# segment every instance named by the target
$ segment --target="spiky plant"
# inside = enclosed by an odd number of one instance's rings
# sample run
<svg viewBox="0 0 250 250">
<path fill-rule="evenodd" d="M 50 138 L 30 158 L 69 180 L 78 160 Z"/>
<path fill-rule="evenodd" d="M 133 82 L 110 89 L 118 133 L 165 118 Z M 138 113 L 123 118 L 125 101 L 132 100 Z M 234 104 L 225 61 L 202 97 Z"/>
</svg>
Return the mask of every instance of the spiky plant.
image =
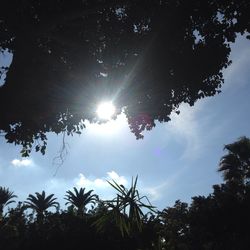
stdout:
<svg viewBox="0 0 250 250">
<path fill-rule="evenodd" d="M 133 230 L 137 230 L 141 231 L 143 224 L 142 219 L 144 216 L 143 209 L 148 209 L 155 213 L 154 208 L 149 201 L 146 196 L 140 196 L 139 192 L 137 189 L 137 183 L 138 177 L 136 177 L 135 182 L 132 177 L 131 187 L 128 189 L 113 180 L 112 182 L 108 181 L 109 184 L 118 192 L 116 197 L 112 200 L 104 201 L 104 202 L 109 212 L 105 214 L 97 221 L 96 225 L 98 230 L 102 230 L 102 229 L 109 220 L 114 220 L 116 224 L 119 228 L 123 237 L 125 233 L 129 235 Z M 147 200 L 147 204 L 142 201 Z"/>
</svg>

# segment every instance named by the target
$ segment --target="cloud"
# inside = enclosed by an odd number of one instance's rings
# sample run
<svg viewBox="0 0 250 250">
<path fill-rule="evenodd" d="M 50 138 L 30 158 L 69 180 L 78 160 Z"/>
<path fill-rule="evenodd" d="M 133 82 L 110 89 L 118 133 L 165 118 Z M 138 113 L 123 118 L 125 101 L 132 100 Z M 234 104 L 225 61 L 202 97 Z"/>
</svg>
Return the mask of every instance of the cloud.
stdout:
<svg viewBox="0 0 250 250">
<path fill-rule="evenodd" d="M 126 186 L 128 182 L 126 178 L 124 176 L 120 176 L 114 171 L 110 171 L 112 172 L 107 172 L 108 178 L 108 179 L 113 180 L 119 184 L 122 185 Z"/>
<path fill-rule="evenodd" d="M 149 199 L 149 200 L 153 202 L 154 201 L 160 200 L 161 196 L 162 198 L 162 193 L 165 188 L 167 187 L 167 183 L 164 182 L 163 184 L 157 186 L 146 188 L 145 187 L 144 191 Z"/>
<path fill-rule="evenodd" d="M 122 185 L 127 186 L 128 182 L 126 177 L 120 175 L 113 170 L 109 172 L 108 171 L 106 176 L 105 177 L 97 178 L 86 177 L 83 173 L 80 173 L 77 178 L 74 179 L 74 185 L 79 188 L 82 187 L 86 188 L 86 190 L 93 190 L 103 199 L 109 199 L 114 197 L 114 193 L 115 191 L 110 185 L 107 181 L 111 181 L 113 180 L 119 184 L 120 185 Z"/>
<path fill-rule="evenodd" d="M 78 178 L 75 179 L 75 185 L 76 183 L 77 187 L 81 187 L 96 188 L 102 187 L 103 188 L 107 187 L 107 182 L 103 179 L 97 178 L 93 180 L 89 179 L 88 178 L 83 175 L 85 174 L 80 173 L 78 177 Z"/>
<path fill-rule="evenodd" d="M 178 142 L 185 147 L 184 151 L 181 157 L 183 159 L 188 159 L 192 158 L 200 152 L 201 146 L 201 130 L 200 132 L 201 125 L 197 118 L 203 107 L 205 100 L 196 102 L 195 106 L 191 107 L 187 104 L 182 104 L 179 109 L 181 113 L 178 115 L 174 113 L 171 116 L 171 121 L 166 125 L 168 132 L 175 136 Z"/>
<path fill-rule="evenodd" d="M 165 181 L 157 185 L 149 187 L 142 187 L 142 193 L 146 193 L 145 194 L 149 199 L 151 202 L 159 201 L 169 193 L 175 187 L 177 183 L 184 173 L 188 168 L 188 166 L 186 165 L 178 170 L 173 174 L 168 177 Z"/>
<path fill-rule="evenodd" d="M 101 188 L 106 188 L 110 186 L 107 181 L 109 181 L 113 180 L 119 184 L 124 186 L 127 185 L 128 181 L 127 180 L 124 176 L 119 176 L 116 172 L 112 170 L 111 172 L 107 172 L 107 176 L 106 177 L 98 178 L 93 178 L 95 179 L 85 177 L 84 174 L 80 173 L 78 177 L 78 178 L 75 179 L 75 183 L 78 187 L 82 187 Z"/>
<path fill-rule="evenodd" d="M 24 167 L 31 166 L 33 165 L 33 161 L 29 159 L 20 159 L 22 160 L 17 159 L 13 159 L 11 162 L 11 164 L 15 167 Z"/>
</svg>

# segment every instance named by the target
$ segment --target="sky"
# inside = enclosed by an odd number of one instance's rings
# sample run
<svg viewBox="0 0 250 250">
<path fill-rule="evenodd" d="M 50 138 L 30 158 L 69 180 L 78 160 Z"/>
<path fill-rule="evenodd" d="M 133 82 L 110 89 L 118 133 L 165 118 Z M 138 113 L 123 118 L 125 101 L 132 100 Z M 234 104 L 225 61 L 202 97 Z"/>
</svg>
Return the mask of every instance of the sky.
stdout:
<svg viewBox="0 0 250 250">
<path fill-rule="evenodd" d="M 31 194 L 45 190 L 47 194 L 54 193 L 61 204 L 61 208 L 65 209 L 65 202 L 63 198 L 67 190 L 77 187 L 83 187 L 87 190 L 93 189 L 96 194 L 102 199 L 114 198 L 115 192 L 106 181 L 112 179 L 126 187 L 130 186 L 132 178 L 138 176 L 138 189 L 141 195 L 147 195 L 152 204 L 160 210 L 173 205 L 177 198 L 184 202 L 191 202 L 191 197 L 199 195 L 207 195 L 213 191 L 212 185 L 222 183 L 222 176 L 217 170 L 220 159 L 226 153 L 223 149 L 224 145 L 235 141 L 242 136 L 250 136 L 249 116 L 250 92 L 249 75 L 250 61 L 250 42 L 241 36 L 233 46 L 231 57 L 233 63 L 224 72 L 225 83 L 222 88 L 222 93 L 216 96 L 197 101 L 193 107 L 181 104 L 180 115 L 173 114 L 169 123 L 158 123 L 152 131 L 144 132 L 144 140 L 136 140 L 135 136 L 130 132 L 124 115 L 120 115 L 117 120 L 103 125 L 88 125 L 81 135 L 66 137 L 67 153 L 61 167 L 57 157 L 61 148 L 63 139 L 62 135 L 48 134 L 48 144 L 46 153 L 43 157 L 40 153 L 32 152 L 29 158 L 21 158 L 19 153 L 21 148 L 12 144 L 7 144 L 4 139 L 0 137 L 0 186 L 7 187 L 18 196 L 18 201 L 24 201 Z M 10 64 L 11 58 L 7 55 L 0 54 L 0 64 Z"/>
</svg>

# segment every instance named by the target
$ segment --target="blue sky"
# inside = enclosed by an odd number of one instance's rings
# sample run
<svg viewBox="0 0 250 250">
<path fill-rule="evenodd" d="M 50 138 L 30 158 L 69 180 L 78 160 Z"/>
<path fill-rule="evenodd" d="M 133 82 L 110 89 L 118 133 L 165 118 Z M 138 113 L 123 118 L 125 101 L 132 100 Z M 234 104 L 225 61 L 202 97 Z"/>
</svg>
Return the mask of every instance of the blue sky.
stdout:
<svg viewBox="0 0 250 250">
<path fill-rule="evenodd" d="M 57 169 L 56 163 L 53 159 L 57 156 L 62 144 L 62 135 L 49 134 L 47 153 L 43 156 L 37 153 L 32 153 L 30 157 L 24 159 L 20 158 L 20 147 L 5 143 L 4 138 L 0 138 L 0 185 L 8 187 L 18 195 L 18 200 L 22 201 L 26 199 L 29 193 L 40 192 L 44 190 L 49 193 L 54 193 L 64 207 L 63 197 L 68 189 L 83 186 L 88 190 L 93 189 L 101 198 L 106 199 L 113 197 L 114 192 L 105 180 L 113 179 L 126 186 L 130 185 L 132 176 L 139 176 L 138 188 L 142 194 L 146 194 L 153 204 L 160 209 L 173 205 L 175 200 L 180 199 L 189 203 L 194 195 L 208 195 L 212 190 L 212 185 L 222 182 L 221 175 L 216 172 L 220 158 L 224 153 L 223 146 L 234 141 L 241 136 L 250 136 L 249 116 L 250 92 L 249 76 L 250 60 L 250 49 L 249 40 L 239 38 L 233 48 L 231 57 L 233 61 L 232 65 L 224 71 L 225 84 L 222 89 L 222 93 L 214 97 L 204 99 L 197 102 L 193 108 L 182 104 L 180 115 L 172 115 L 172 120 L 167 123 L 158 124 L 152 131 L 146 132 L 144 140 L 136 140 L 134 136 L 129 130 L 124 115 L 119 116 L 117 120 L 103 125 L 88 125 L 80 136 L 66 137 L 68 153 L 62 166 Z M 0 62 L 7 63 L 9 56 L 0 56 Z"/>
</svg>

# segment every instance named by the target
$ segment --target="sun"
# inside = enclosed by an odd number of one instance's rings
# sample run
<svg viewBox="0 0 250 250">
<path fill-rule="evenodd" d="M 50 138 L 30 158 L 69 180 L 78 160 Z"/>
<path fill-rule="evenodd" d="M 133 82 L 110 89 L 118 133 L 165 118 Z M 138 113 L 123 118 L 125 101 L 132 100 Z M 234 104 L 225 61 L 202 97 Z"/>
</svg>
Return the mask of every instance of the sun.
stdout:
<svg viewBox="0 0 250 250">
<path fill-rule="evenodd" d="M 97 114 L 100 119 L 105 120 L 110 120 L 115 113 L 115 107 L 112 102 L 104 102 L 100 103 L 96 111 Z"/>
</svg>

